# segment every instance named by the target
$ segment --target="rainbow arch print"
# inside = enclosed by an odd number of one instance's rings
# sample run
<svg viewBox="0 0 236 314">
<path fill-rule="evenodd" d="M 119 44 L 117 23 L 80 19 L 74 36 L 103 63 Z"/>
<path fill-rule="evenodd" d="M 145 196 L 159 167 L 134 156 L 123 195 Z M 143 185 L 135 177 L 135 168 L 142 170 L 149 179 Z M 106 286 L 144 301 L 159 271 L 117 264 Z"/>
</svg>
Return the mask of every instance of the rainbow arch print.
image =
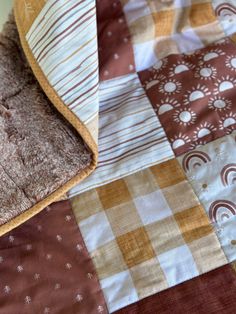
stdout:
<svg viewBox="0 0 236 314">
<path fill-rule="evenodd" d="M 182 161 L 182 166 L 185 172 L 189 171 L 190 169 L 190 165 L 192 162 L 192 167 L 195 168 L 198 166 L 202 166 L 201 165 L 211 161 L 211 159 L 208 154 L 204 153 L 206 152 L 198 151 L 192 151 L 194 152 L 190 152 L 185 155 Z"/>
<path fill-rule="evenodd" d="M 219 5 L 218 5 L 215 10 L 216 15 L 218 16 L 225 17 L 229 16 L 236 15 L 236 7 L 233 5 L 229 3 L 224 3 Z"/>
<path fill-rule="evenodd" d="M 221 180 L 224 186 L 228 186 L 228 185 L 236 183 L 236 163 L 230 163 L 232 164 L 227 164 L 221 171 Z"/>
<path fill-rule="evenodd" d="M 218 201 L 214 201 L 210 206 L 209 211 L 209 216 L 211 221 L 217 223 L 219 220 L 222 221 L 226 218 L 228 219 L 229 218 L 232 216 L 236 215 L 236 204 L 231 201 L 225 200 L 216 200 Z"/>
</svg>

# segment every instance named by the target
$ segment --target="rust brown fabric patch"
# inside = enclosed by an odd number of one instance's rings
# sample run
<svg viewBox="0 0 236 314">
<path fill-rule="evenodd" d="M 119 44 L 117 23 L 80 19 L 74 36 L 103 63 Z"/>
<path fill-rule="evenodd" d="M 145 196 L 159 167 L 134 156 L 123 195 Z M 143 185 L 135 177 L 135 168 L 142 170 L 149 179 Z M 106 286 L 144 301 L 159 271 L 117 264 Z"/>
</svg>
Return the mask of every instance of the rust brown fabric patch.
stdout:
<svg viewBox="0 0 236 314">
<path fill-rule="evenodd" d="M 9 314 L 30 314 L 34 313 L 51 314 L 88 314 L 107 313 L 105 302 L 91 261 L 79 230 L 76 224 L 70 205 L 69 201 L 61 201 L 48 207 L 39 214 L 14 230 L 0 238 L 0 313 Z"/>
<path fill-rule="evenodd" d="M 99 60 L 100 80 L 105 80 L 135 72 L 134 59 L 130 33 L 120 1 L 98 0 L 96 6 L 97 12 L 98 41 Z"/>
<path fill-rule="evenodd" d="M 236 97 L 236 51 L 235 44 L 228 38 L 220 42 L 211 45 L 206 48 L 201 49 L 192 54 L 174 54 L 167 57 L 158 62 L 154 67 L 139 73 L 140 78 L 148 96 L 164 128 L 171 143 L 175 154 L 179 155 L 192 149 L 223 136 L 229 134 L 236 129 L 236 108 L 234 105 Z"/>
<path fill-rule="evenodd" d="M 179 285 L 149 297 L 115 312 L 117 314 L 154 314 L 152 313 L 169 314 L 171 313 L 180 314 L 186 313 L 197 314 L 229 313 L 235 313 L 236 301 L 235 297 L 236 289 L 236 274 L 230 265 L 227 265 L 205 274 Z"/>
</svg>

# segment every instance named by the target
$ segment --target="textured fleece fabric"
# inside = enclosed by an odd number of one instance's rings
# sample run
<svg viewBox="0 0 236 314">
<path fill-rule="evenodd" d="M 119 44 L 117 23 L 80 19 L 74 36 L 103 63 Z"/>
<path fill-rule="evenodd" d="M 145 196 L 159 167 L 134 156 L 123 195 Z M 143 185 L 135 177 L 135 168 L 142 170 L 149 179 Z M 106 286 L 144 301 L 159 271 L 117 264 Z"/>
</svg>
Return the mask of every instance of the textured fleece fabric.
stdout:
<svg viewBox="0 0 236 314">
<path fill-rule="evenodd" d="M 56 110 L 44 94 L 33 74 L 27 62 L 21 47 L 14 19 L 11 15 L 0 36 L 0 225 L 8 221 L 28 209 L 53 192 L 91 163 L 91 153 L 76 132 Z"/>
</svg>

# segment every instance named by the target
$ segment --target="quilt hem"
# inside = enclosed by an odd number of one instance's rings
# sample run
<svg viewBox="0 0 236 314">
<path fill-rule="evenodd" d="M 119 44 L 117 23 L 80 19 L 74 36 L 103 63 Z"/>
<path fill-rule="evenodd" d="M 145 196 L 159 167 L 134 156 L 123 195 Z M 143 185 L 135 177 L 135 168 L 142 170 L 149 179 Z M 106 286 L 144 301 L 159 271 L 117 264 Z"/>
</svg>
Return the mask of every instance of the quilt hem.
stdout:
<svg viewBox="0 0 236 314">
<path fill-rule="evenodd" d="M 40 85 L 46 94 L 49 99 L 56 108 L 75 129 L 82 138 L 87 146 L 88 146 L 92 153 L 92 161 L 89 167 L 79 172 L 79 174 L 75 176 L 54 192 L 41 201 L 36 204 L 26 211 L 1 226 L 0 227 L 0 236 L 8 232 L 26 221 L 38 213 L 50 204 L 56 201 L 66 193 L 66 192 L 85 178 L 96 168 L 98 156 L 97 146 L 93 139 L 91 134 L 80 120 L 75 114 L 71 112 L 69 108 L 64 105 L 60 98 L 51 87 L 49 83 L 40 68 L 37 64 L 26 41 L 24 37 L 22 28 L 19 20 L 19 16 L 17 11 L 14 6 L 14 14 L 23 50 L 31 67 L 33 72 L 37 79 Z"/>
</svg>

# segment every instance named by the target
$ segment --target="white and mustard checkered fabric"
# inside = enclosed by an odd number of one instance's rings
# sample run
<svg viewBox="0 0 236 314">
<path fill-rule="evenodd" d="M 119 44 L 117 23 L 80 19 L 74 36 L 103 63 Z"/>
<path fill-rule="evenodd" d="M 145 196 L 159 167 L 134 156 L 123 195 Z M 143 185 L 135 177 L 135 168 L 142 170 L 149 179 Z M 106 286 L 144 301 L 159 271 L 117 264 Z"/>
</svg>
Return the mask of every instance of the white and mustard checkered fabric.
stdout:
<svg viewBox="0 0 236 314">
<path fill-rule="evenodd" d="M 155 0 L 121 0 L 131 34 L 133 43 L 136 67 L 137 71 L 143 70 L 153 65 L 162 58 L 173 53 L 186 53 L 203 47 L 208 44 L 224 37 L 224 32 L 214 13 L 211 0 L 171 0 L 167 1 Z"/>
<path fill-rule="evenodd" d="M 227 263 L 226 259 L 207 216 L 186 179 L 176 159 L 165 162 L 93 190 L 72 198 L 72 204 L 74 212 L 88 250 L 93 260 L 110 312 L 114 311 L 143 298 L 170 287 Z"/>
</svg>

